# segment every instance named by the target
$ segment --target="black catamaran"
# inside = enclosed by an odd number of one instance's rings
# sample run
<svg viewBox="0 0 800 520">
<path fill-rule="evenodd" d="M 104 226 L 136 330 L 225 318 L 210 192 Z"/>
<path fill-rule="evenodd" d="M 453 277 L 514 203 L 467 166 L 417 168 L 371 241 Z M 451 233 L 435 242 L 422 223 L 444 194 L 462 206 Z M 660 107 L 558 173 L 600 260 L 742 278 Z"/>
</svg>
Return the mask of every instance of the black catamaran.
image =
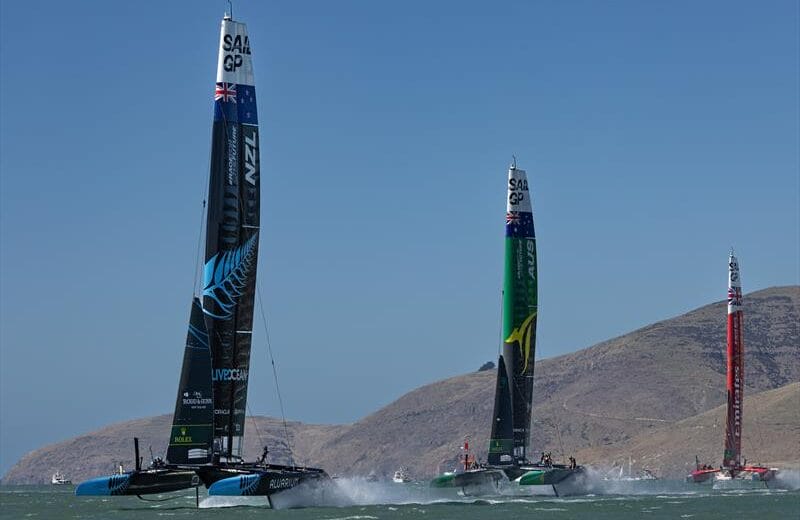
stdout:
<svg viewBox="0 0 800 520">
<path fill-rule="evenodd" d="M 214 116 L 206 227 L 204 268 L 199 297 L 194 297 L 175 411 L 166 460 L 155 459 L 148 468 L 142 469 L 136 441 L 136 469 L 87 481 L 77 487 L 76 495 L 139 495 L 174 491 L 204 484 L 209 487 L 219 480 L 221 485 L 208 491 L 212 494 L 229 494 L 230 482 L 246 475 L 248 484 L 233 494 L 271 495 L 305 482 L 316 482 L 329 477 L 322 469 L 268 464 L 265 456 L 256 462 L 245 462 L 243 458 L 245 414 L 248 384 L 260 223 L 260 196 L 259 133 L 251 49 L 245 25 L 227 15 L 222 19 L 217 77 L 214 93 Z"/>
<path fill-rule="evenodd" d="M 526 172 L 512 164 L 508 172 L 503 307 L 503 347 L 498 362 L 494 409 L 488 452 L 487 465 L 477 465 L 469 455 L 465 455 L 463 468 L 436 477 L 430 484 L 434 487 L 453 487 L 472 492 L 483 489 L 496 490 L 498 483 L 512 480 L 520 485 L 551 485 L 557 494 L 555 485 L 583 470 L 575 464 L 555 464 L 543 457 L 539 462 L 533 463 L 528 459 L 531 427 L 536 327 L 538 304 L 536 247 L 532 209 Z"/>
</svg>

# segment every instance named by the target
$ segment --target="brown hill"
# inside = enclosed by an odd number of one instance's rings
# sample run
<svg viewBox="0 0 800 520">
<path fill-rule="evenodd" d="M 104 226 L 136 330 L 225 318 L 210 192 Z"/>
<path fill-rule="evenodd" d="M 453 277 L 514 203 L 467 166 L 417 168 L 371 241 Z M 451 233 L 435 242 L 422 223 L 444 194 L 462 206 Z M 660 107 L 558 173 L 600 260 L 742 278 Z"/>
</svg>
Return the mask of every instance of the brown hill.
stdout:
<svg viewBox="0 0 800 520">
<path fill-rule="evenodd" d="M 684 476 L 694 467 L 696 454 L 702 463 L 720 465 L 725 425 L 725 404 L 706 412 L 661 428 L 656 431 L 639 434 L 626 443 L 621 443 L 610 448 L 589 448 L 580 452 L 579 456 L 589 464 L 621 465 L 627 463 L 629 456 L 635 463 L 633 468 L 658 468 L 659 473 L 669 476 Z M 787 468 L 800 466 L 800 383 L 793 383 L 774 390 L 765 391 L 745 398 L 743 429 L 743 454 L 750 462 Z"/>
<path fill-rule="evenodd" d="M 156 456 L 166 453 L 167 434 L 173 417 L 167 414 L 117 423 L 91 433 L 40 448 L 25 455 L 3 478 L 3 484 L 36 484 L 49 483 L 50 476 L 56 470 L 60 470 L 76 482 L 95 476 L 113 473 L 120 461 L 127 470 L 135 466 L 133 436 L 139 437 L 141 453 L 146 463 L 150 460 L 149 447 Z M 263 417 L 251 417 L 246 420 L 245 433 L 245 452 L 250 460 L 260 455 L 264 444 L 268 445 L 274 459 L 289 462 L 289 453 L 286 445 L 283 424 L 279 419 Z M 297 422 L 287 422 L 287 429 L 296 453 L 306 453 L 332 435 L 341 430 L 344 426 L 304 424 Z"/>
<path fill-rule="evenodd" d="M 690 431 L 674 424 L 722 405 L 724 397 L 725 302 L 718 302 L 571 354 L 538 361 L 536 369 L 533 447 L 562 454 L 577 453 L 582 460 L 603 461 L 620 457 L 650 435 L 665 435 L 679 445 L 682 441 L 695 450 L 692 438 L 680 437 Z M 486 446 L 493 398 L 494 371 L 486 371 L 455 377 L 421 387 L 354 424 L 339 426 L 288 424 L 295 453 L 334 474 L 389 474 L 402 464 L 417 476 L 430 475 L 451 464 L 465 435 L 478 447 Z M 745 299 L 746 395 L 800 381 L 800 286 L 770 288 L 749 294 Z M 117 424 L 99 431 L 37 450 L 25 456 L 3 479 L 8 484 L 40 481 L 55 469 L 61 469 L 77 480 L 113 470 L 115 460 L 132 461 L 131 435 L 138 435 L 158 453 L 163 453 L 169 415 Z M 246 454 L 252 458 L 261 452 L 255 425 L 281 461 L 287 459 L 280 421 L 258 417 L 248 424 Z M 797 438 L 796 421 L 778 424 L 774 442 L 788 442 Z M 655 457 L 643 446 L 636 457 Z M 662 462 L 665 472 L 677 471 L 676 466 Z M 709 443 L 708 460 L 714 461 L 711 439 Z"/>
</svg>

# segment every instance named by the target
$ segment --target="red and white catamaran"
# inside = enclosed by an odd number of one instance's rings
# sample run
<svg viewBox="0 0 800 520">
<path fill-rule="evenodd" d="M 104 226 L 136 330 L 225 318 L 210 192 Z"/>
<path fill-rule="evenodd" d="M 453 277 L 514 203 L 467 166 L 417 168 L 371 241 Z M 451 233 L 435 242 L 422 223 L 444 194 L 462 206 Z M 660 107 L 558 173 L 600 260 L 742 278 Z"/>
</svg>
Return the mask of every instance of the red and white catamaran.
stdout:
<svg viewBox="0 0 800 520">
<path fill-rule="evenodd" d="M 727 396 L 726 425 L 723 460 L 720 467 L 716 468 L 696 462 L 696 467 L 686 479 L 692 482 L 699 483 L 708 481 L 713 478 L 717 481 L 730 481 L 736 479 L 759 481 L 768 481 L 775 477 L 777 469 L 758 465 L 748 465 L 741 452 L 743 411 L 744 371 L 743 318 L 741 282 L 738 261 L 731 250 L 729 261 L 729 268 L 727 308 Z"/>
</svg>

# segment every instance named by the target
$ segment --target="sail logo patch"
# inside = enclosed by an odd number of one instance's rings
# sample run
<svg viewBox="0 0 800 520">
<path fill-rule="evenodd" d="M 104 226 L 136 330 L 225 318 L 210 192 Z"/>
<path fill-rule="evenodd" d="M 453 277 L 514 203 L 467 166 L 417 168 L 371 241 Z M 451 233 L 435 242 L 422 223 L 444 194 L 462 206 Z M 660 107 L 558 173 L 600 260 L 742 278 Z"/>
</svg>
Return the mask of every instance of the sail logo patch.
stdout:
<svg viewBox="0 0 800 520">
<path fill-rule="evenodd" d="M 534 311 L 527 317 L 519 327 L 515 328 L 509 336 L 505 339 L 505 343 L 518 343 L 523 354 L 524 365 L 523 366 L 523 372 L 526 372 L 529 364 L 531 354 L 534 329 L 534 319 L 538 311 Z"/>
<path fill-rule="evenodd" d="M 251 53 L 248 36 L 225 34 L 223 38 L 223 44 L 222 48 L 226 52 L 223 58 L 223 67 L 226 72 L 235 72 L 243 63 L 243 59 L 242 55 L 250 55 Z"/>
<path fill-rule="evenodd" d="M 202 294 L 208 300 L 204 300 L 203 312 L 210 317 L 226 320 L 232 318 L 239 298 L 246 289 L 251 271 L 255 268 L 257 254 L 258 234 L 256 233 L 240 246 L 231 250 L 218 252 L 207 261 L 204 267 L 204 288 Z"/>
<path fill-rule="evenodd" d="M 188 431 L 186 427 L 180 427 L 180 435 L 173 436 L 173 443 L 178 444 L 191 444 L 193 441 L 191 435 L 187 435 Z"/>
<path fill-rule="evenodd" d="M 509 189 L 509 196 L 508 200 L 510 204 L 515 206 L 520 204 L 527 198 L 524 192 L 528 192 L 528 186 L 527 179 L 523 178 L 517 178 L 511 177 L 509 180 L 508 191 Z"/>
<path fill-rule="evenodd" d="M 255 186 L 258 173 L 258 164 L 257 160 L 258 146 L 258 138 L 256 129 L 252 127 L 251 132 L 245 131 L 245 180 L 251 185 Z"/>
</svg>

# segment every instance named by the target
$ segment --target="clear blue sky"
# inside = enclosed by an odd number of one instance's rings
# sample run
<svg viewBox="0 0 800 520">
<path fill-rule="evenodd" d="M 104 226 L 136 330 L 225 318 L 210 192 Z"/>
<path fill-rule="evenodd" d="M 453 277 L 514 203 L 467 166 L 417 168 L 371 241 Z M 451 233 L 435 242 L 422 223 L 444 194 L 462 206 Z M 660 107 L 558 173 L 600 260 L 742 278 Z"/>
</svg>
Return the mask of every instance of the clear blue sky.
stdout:
<svg viewBox="0 0 800 520">
<path fill-rule="evenodd" d="M 261 125 L 263 205 L 259 276 L 289 419 L 326 423 L 353 421 L 420 385 L 475 369 L 497 355 L 507 165 L 514 153 L 532 183 L 540 262 L 539 357 L 570 352 L 724 297 L 727 253 L 733 245 L 740 256 L 745 291 L 799 282 L 798 2 L 660 1 L 383 2 L 322 0 L 290 2 L 236 1 L 233 15 L 248 23 L 255 63 Z M 172 411 L 188 318 L 202 197 L 207 174 L 219 21 L 226 1 L 113 2 L 9 1 L 0 3 L 0 171 L 0 473 L 30 450 L 116 421 Z M 253 414 L 278 414 L 261 323 L 257 321 L 249 404 Z"/>
</svg>

